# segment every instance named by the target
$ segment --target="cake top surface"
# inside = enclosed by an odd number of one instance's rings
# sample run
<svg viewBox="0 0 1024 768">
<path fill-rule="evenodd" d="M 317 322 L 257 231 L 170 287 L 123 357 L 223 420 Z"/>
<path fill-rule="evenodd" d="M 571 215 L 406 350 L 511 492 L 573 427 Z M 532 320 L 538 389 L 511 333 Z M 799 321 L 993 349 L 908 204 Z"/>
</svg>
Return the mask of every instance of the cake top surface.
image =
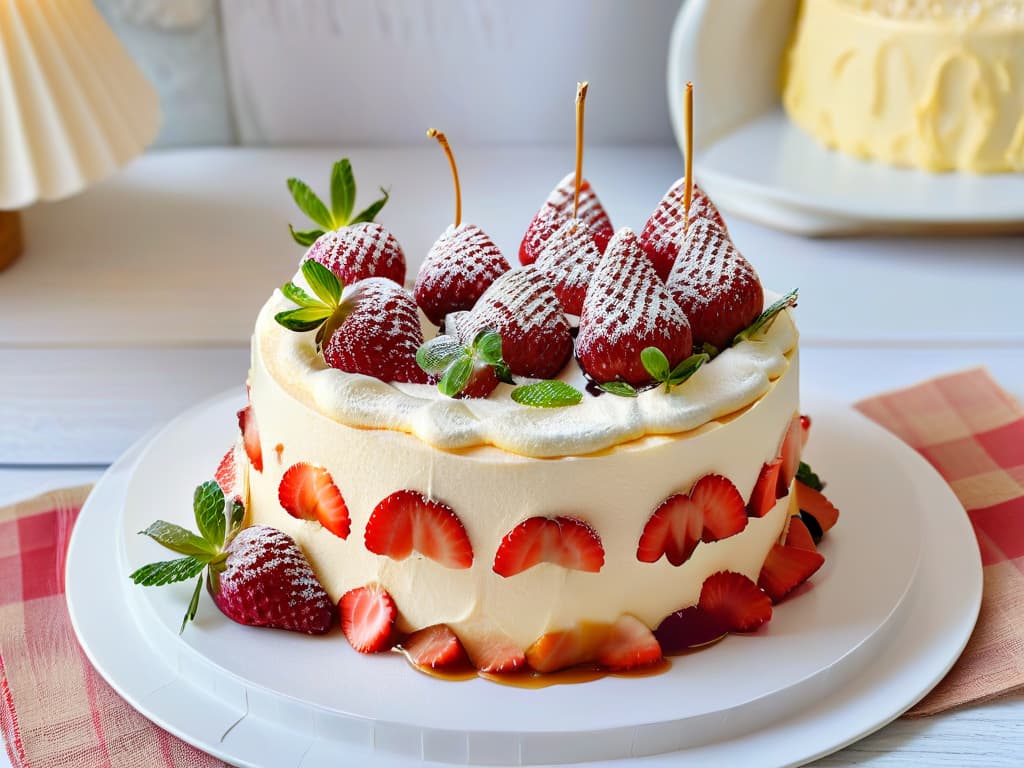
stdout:
<svg viewBox="0 0 1024 768">
<path fill-rule="evenodd" d="M 854 9 L 888 19 L 908 21 L 948 21 L 1010 23 L 1024 23 L 1024 0 L 840 0 L 841 3 Z"/>
</svg>

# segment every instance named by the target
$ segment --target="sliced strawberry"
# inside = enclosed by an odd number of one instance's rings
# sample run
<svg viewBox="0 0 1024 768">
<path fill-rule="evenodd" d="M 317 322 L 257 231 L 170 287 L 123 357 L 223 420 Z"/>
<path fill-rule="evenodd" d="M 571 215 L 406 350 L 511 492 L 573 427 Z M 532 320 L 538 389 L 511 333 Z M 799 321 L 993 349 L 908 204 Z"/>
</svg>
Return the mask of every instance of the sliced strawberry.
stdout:
<svg viewBox="0 0 1024 768">
<path fill-rule="evenodd" d="M 346 285 L 371 277 L 378 277 L 388 279 L 400 285 L 405 284 L 406 262 L 402 249 L 395 237 L 377 222 L 363 222 L 327 232 L 319 237 L 308 250 L 303 260 L 314 260 L 331 270 Z"/>
<path fill-rule="evenodd" d="M 458 322 L 459 339 L 468 344 L 481 330 L 488 329 L 498 332 L 502 339 L 502 355 L 512 374 L 536 378 L 553 378 L 560 372 L 571 355 L 573 347 L 571 329 L 554 292 L 543 275 L 535 268 L 519 268 L 505 273 L 493 282 L 471 311 L 470 316 Z"/>
<path fill-rule="evenodd" d="M 449 227 L 432 246 L 421 267 L 415 282 L 414 295 L 416 302 L 433 324 L 440 325 L 448 313 L 470 309 L 490 285 L 502 274 L 510 269 L 509 263 L 488 235 L 477 226 L 463 222 L 457 227 Z"/>
<path fill-rule="evenodd" d="M 612 239 L 588 286 L 582 308 L 576 346 L 577 357 L 585 372 L 599 384 L 622 380 L 636 386 L 651 384 L 654 380 L 641 361 L 641 351 L 647 347 L 656 347 L 665 354 L 672 369 L 692 352 L 690 325 L 686 316 L 642 254 L 635 233 L 623 227 Z"/>
<path fill-rule="evenodd" d="M 785 496 L 790 492 L 790 486 L 797 473 L 799 467 L 802 449 L 802 423 L 799 415 L 794 415 L 788 426 L 780 448 L 781 467 L 777 483 L 776 494 L 779 499 Z"/>
<path fill-rule="evenodd" d="M 369 551 L 401 561 L 414 551 L 447 567 L 455 569 L 469 568 L 473 561 L 473 551 L 464 527 L 455 512 L 449 506 L 411 490 L 400 490 L 388 496 L 375 507 L 367 523 L 365 533 L 365 545 Z"/>
<path fill-rule="evenodd" d="M 552 286 L 564 312 L 573 315 L 580 315 L 589 282 L 601 259 L 601 251 L 595 243 L 592 231 L 578 219 L 568 219 L 546 242 L 536 262 L 536 268 L 543 273 Z"/>
<path fill-rule="evenodd" d="M 667 279 L 684 240 L 684 230 L 686 221 L 685 204 L 685 178 L 681 178 L 670 187 L 645 225 L 640 236 L 641 247 L 654 266 L 661 280 Z M 726 232 L 726 225 L 722 215 L 700 187 L 694 183 L 692 191 L 689 219 L 691 223 L 700 218 L 708 218 L 714 221 Z"/>
<path fill-rule="evenodd" d="M 798 481 L 795 486 L 797 501 L 800 510 L 812 516 L 820 527 L 823 534 L 835 526 L 839 516 L 839 510 L 820 492 Z"/>
<path fill-rule="evenodd" d="M 464 647 L 474 667 L 483 673 L 510 673 L 522 669 L 526 664 L 526 657 L 521 648 L 500 632 L 488 633 L 483 637 L 467 635 Z"/>
<path fill-rule="evenodd" d="M 493 567 L 494 572 L 506 578 L 513 576 L 543 562 L 554 564 L 569 569 L 590 572 L 599 572 L 604 563 L 604 550 L 599 536 L 589 525 L 575 518 L 562 516 L 554 518 L 532 517 L 520 523 L 503 538 L 495 556 Z"/>
<path fill-rule="evenodd" d="M 363 374 L 385 381 L 425 383 L 428 375 L 416 364 L 415 353 L 424 341 L 417 307 L 411 296 L 397 284 L 385 278 L 375 277 L 366 279 L 345 288 L 339 310 L 344 318 L 326 341 L 323 351 L 325 361 L 332 367 L 346 372 Z"/>
<path fill-rule="evenodd" d="M 750 516 L 759 518 L 764 516 L 775 507 L 777 499 L 776 492 L 778 484 L 778 478 L 782 463 L 781 458 L 777 458 L 770 462 L 764 464 L 753 489 L 747 509 Z"/>
<path fill-rule="evenodd" d="M 317 467 L 307 463 L 298 463 L 293 465 L 284 473 L 279 488 L 279 502 L 284 509 L 294 517 L 306 520 L 317 520 L 328 530 L 344 540 L 350 533 L 350 519 L 346 503 L 328 471 L 322 467 Z"/>
<path fill-rule="evenodd" d="M 729 630 L 722 620 L 713 616 L 696 605 L 675 612 L 666 617 L 657 628 L 654 634 L 664 654 L 674 654 L 712 643 L 727 634 Z"/>
<path fill-rule="evenodd" d="M 730 345 L 735 335 L 753 323 L 764 309 L 764 292 L 756 271 L 735 247 L 723 229 L 708 218 L 691 220 L 683 247 L 666 282 L 669 291 L 689 320 L 695 348 L 707 343 L 721 350 Z"/>
<path fill-rule="evenodd" d="M 520 246 L 519 257 L 521 264 L 528 265 L 537 260 L 545 243 L 563 223 L 572 217 L 575 180 L 575 171 L 564 177 L 550 194 L 529 225 Z M 580 188 L 577 216 L 592 232 L 597 247 L 603 253 L 614 231 L 608 216 L 588 181 L 582 178 Z"/>
<path fill-rule="evenodd" d="M 263 466 L 263 459 L 259 433 L 253 408 L 251 404 L 238 411 L 238 420 L 243 439 L 243 444 L 251 465 L 257 472 L 262 472 Z"/>
<path fill-rule="evenodd" d="M 743 574 L 729 571 L 720 571 L 709 576 L 703 584 L 698 604 L 701 609 L 720 622 L 731 631 L 744 632 L 753 631 L 770 619 L 772 614 L 772 602 L 768 595 Z"/>
<path fill-rule="evenodd" d="M 675 494 L 664 501 L 647 522 L 639 540 L 636 558 L 642 562 L 656 562 L 663 554 L 674 567 L 687 561 L 700 541 L 709 542 L 717 541 L 739 533 L 747 526 L 747 515 L 741 496 L 731 481 L 719 475 L 709 474 L 699 479 L 689 494 Z"/>
<path fill-rule="evenodd" d="M 784 542 L 784 546 L 788 548 L 794 548 L 812 552 L 816 552 L 817 548 L 813 539 L 811 532 L 800 516 L 795 515 L 790 517 L 787 532 Z"/>
<path fill-rule="evenodd" d="M 655 637 L 647 626 L 631 615 L 624 614 L 610 627 L 597 650 L 597 661 L 610 671 L 624 671 L 646 666 L 659 662 L 662 658 L 662 649 Z"/>
<path fill-rule="evenodd" d="M 774 603 L 778 603 L 795 588 L 804 582 L 824 564 L 824 559 L 818 552 L 776 544 L 771 548 L 758 577 L 758 585 L 764 590 Z"/>
<path fill-rule="evenodd" d="M 237 471 L 235 453 L 235 446 L 233 445 L 224 455 L 219 464 L 215 473 L 214 478 L 225 495 L 230 496 L 235 493 L 237 480 Z"/>
<path fill-rule="evenodd" d="M 468 660 L 458 637 L 446 624 L 437 624 L 413 633 L 402 643 L 412 662 L 421 667 L 429 669 L 445 669 L 466 665 Z"/>
<path fill-rule="evenodd" d="M 551 632 L 543 635 L 528 648 L 525 655 L 529 666 L 538 672 L 547 673 L 596 660 L 598 650 L 608 633 L 608 624 L 582 624 L 568 630 Z"/>
<path fill-rule="evenodd" d="M 397 608 L 391 596 L 382 588 L 375 584 L 350 590 L 343 595 L 339 603 L 342 629 L 352 648 L 361 653 L 373 653 L 390 649 L 392 645 L 393 629 L 397 614 Z"/>
</svg>

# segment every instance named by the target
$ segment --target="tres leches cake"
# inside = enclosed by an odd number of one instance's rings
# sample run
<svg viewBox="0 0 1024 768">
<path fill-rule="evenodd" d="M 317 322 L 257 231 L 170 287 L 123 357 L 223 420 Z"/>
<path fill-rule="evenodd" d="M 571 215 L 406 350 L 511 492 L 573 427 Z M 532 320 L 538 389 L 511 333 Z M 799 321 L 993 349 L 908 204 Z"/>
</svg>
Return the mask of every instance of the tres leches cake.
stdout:
<svg viewBox="0 0 1024 768">
<path fill-rule="evenodd" d="M 529 225 L 514 269 L 482 228 L 463 222 L 457 191 L 456 218 L 429 251 L 411 290 L 404 287 L 405 257 L 393 236 L 368 216 L 349 224 L 354 185 L 347 160 L 336 165 L 332 206 L 313 205 L 305 186 L 296 196 L 327 231 L 294 234 L 313 241 L 296 275 L 265 302 L 253 332 L 249 404 L 239 414 L 242 436 L 211 480 L 195 492 L 198 536 L 161 521 L 145 532 L 195 561 L 176 568 L 194 578 L 207 566 L 206 586 L 224 614 L 242 623 L 324 633 L 337 621 L 354 649 L 364 653 L 400 649 L 422 670 L 545 674 L 570 667 L 604 672 L 651 668 L 667 655 L 709 643 L 730 632 L 752 632 L 770 619 L 772 607 L 822 566 L 816 543 L 839 515 L 799 457 L 810 421 L 799 416 L 798 335 L 791 312 L 796 292 L 767 300 L 755 270 L 733 245 L 722 217 L 698 187 L 690 193 L 682 180 L 670 189 L 639 235 L 626 228 L 615 231 L 594 191 L 578 172 L 563 179 Z M 146 566 L 132 575 L 141 584 L 175 580 Z M 186 619 L 194 615 L 204 576 L 200 575 Z"/>
<path fill-rule="evenodd" d="M 824 144 L 854 156 L 933 171 L 959 170 L 981 172 L 1024 171 L 1024 0 L 802 0 L 795 33 L 783 69 L 783 103 L 792 121 Z"/>
</svg>

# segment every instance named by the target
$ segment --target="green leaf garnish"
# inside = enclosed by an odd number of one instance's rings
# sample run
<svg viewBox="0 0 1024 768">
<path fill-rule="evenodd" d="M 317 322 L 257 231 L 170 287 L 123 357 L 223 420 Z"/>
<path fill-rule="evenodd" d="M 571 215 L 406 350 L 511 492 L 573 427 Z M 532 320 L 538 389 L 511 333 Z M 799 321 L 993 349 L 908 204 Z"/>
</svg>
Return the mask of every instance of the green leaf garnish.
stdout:
<svg viewBox="0 0 1024 768">
<path fill-rule="evenodd" d="M 598 385 L 600 389 L 610 394 L 623 397 L 632 397 L 634 398 L 638 396 L 638 391 L 633 386 L 626 382 L 620 381 L 613 381 L 604 383 Z"/>
<path fill-rule="evenodd" d="M 305 214 L 313 221 L 324 229 L 334 229 L 334 217 L 317 195 L 306 183 L 295 177 L 287 179 L 287 185 L 297 206 Z"/>
<path fill-rule="evenodd" d="M 693 376 L 700 367 L 710 359 L 709 355 L 703 352 L 692 355 L 670 369 L 669 360 L 660 349 L 653 347 L 648 347 L 641 351 L 641 361 L 646 371 L 656 382 L 664 384 L 666 393 L 670 392 L 672 388 L 683 383 Z"/>
<path fill-rule="evenodd" d="M 335 163 L 332 169 L 331 180 L 331 211 L 335 221 L 349 221 L 356 197 L 356 183 L 349 158 L 343 158 Z"/>
<path fill-rule="evenodd" d="M 647 372 L 657 381 L 662 382 L 668 379 L 670 372 L 670 363 L 663 351 L 656 347 L 651 346 L 643 349 L 640 356 L 642 364 Z"/>
<path fill-rule="evenodd" d="M 352 213 L 356 198 L 356 182 L 349 158 L 342 158 L 333 164 L 330 182 L 330 209 L 306 183 L 296 177 L 288 179 L 287 186 L 300 210 L 319 226 L 315 229 L 297 230 L 289 224 L 290 235 L 299 244 L 308 247 L 327 231 L 333 231 L 356 223 L 372 221 L 388 201 L 390 193 L 381 186 L 382 196 L 353 217 Z"/>
<path fill-rule="evenodd" d="M 824 484 L 816 473 L 811 468 L 807 463 L 800 461 L 796 475 L 796 479 L 805 485 L 819 492 L 824 489 Z"/>
<path fill-rule="evenodd" d="M 480 352 L 480 358 L 485 362 L 491 365 L 496 365 L 502 361 L 502 340 L 500 334 L 490 329 L 484 329 L 478 333 L 472 345 Z"/>
<path fill-rule="evenodd" d="M 284 296 L 300 306 L 296 309 L 281 311 L 275 315 L 275 321 L 289 330 L 296 332 L 307 332 L 319 329 L 315 341 L 319 350 L 346 318 L 347 312 L 342 306 L 343 283 L 333 272 L 314 260 L 308 259 L 301 264 L 301 274 L 317 297 L 312 296 L 291 281 L 280 288 Z"/>
<path fill-rule="evenodd" d="M 454 337 L 446 335 L 440 335 L 428 341 L 419 347 L 416 354 L 416 361 L 420 368 L 429 374 L 436 375 L 442 374 L 456 359 L 466 354 L 466 347 Z"/>
<path fill-rule="evenodd" d="M 575 405 L 581 402 L 583 395 L 578 389 L 564 382 L 557 380 L 548 380 L 520 386 L 512 391 L 511 396 L 515 402 L 532 407 L 553 408 Z"/>
<path fill-rule="evenodd" d="M 432 375 L 442 375 L 438 385 L 439 391 L 449 397 L 456 397 L 462 393 L 476 372 L 485 367 L 490 367 L 499 381 L 511 384 L 515 383 L 510 371 L 502 356 L 500 334 L 490 329 L 482 329 L 474 338 L 473 342 L 467 346 L 454 336 L 442 334 L 421 345 L 416 354 L 416 361 L 420 368 Z"/>
<path fill-rule="evenodd" d="M 353 224 L 365 222 L 372 222 L 380 211 L 389 200 L 390 194 L 388 190 L 383 187 L 379 187 L 382 197 L 381 197 L 363 210 L 349 223 Z"/>
<path fill-rule="evenodd" d="M 753 323 L 734 337 L 733 343 L 736 344 L 749 339 L 760 331 L 768 329 L 782 310 L 797 305 L 798 289 L 793 290 L 772 304 L 769 308 L 765 309 Z"/>
<path fill-rule="evenodd" d="M 167 548 L 182 555 L 193 556 L 213 556 L 217 554 L 217 548 L 204 538 L 198 536 L 184 528 L 162 520 L 157 520 L 140 533 L 150 537 Z"/>
<path fill-rule="evenodd" d="M 303 307 L 298 309 L 281 312 L 275 315 L 275 321 L 289 330 L 296 332 L 307 332 L 320 327 L 334 312 L 326 308 L 316 307 Z"/>
<path fill-rule="evenodd" d="M 310 246 L 325 233 L 322 229 L 313 229 L 301 231 L 297 231 L 289 223 L 289 230 L 292 237 L 295 242 L 306 247 Z"/>
<path fill-rule="evenodd" d="M 709 356 L 710 359 L 714 359 L 716 357 L 720 354 L 720 350 L 709 342 L 706 341 L 701 344 L 701 351 Z"/>
<path fill-rule="evenodd" d="M 289 282 L 282 286 L 282 292 L 286 298 L 303 308 L 307 308 L 319 306 L 322 302 L 306 293 L 305 291 L 293 283 Z"/>
<path fill-rule="evenodd" d="M 473 372 L 474 366 L 472 356 L 460 356 L 447 367 L 438 385 L 439 390 L 448 397 L 456 397 L 466 387 Z"/>
<path fill-rule="evenodd" d="M 224 544 L 227 523 L 225 497 L 223 492 L 216 480 L 210 480 L 202 484 L 195 489 L 193 500 L 194 514 L 199 531 L 202 536 L 211 546 L 215 554 Z"/>
<path fill-rule="evenodd" d="M 174 560 L 157 562 L 146 565 L 133 572 L 130 576 L 134 583 L 143 586 L 161 586 L 166 584 L 180 582 L 194 577 L 201 573 L 206 566 L 206 561 L 198 558 L 189 556 Z"/>
<path fill-rule="evenodd" d="M 188 622 L 194 620 L 197 613 L 198 605 L 200 597 L 203 580 L 201 574 L 197 580 L 196 585 L 179 629 L 179 635 L 183 633 Z"/>
<path fill-rule="evenodd" d="M 679 363 L 670 373 L 666 383 L 667 392 L 671 387 L 680 385 L 685 382 L 697 372 L 703 364 L 710 360 L 710 356 L 702 352 L 690 356 Z"/>
<path fill-rule="evenodd" d="M 318 262 L 312 259 L 308 259 L 301 264 L 301 273 L 312 290 L 324 305 L 334 308 L 340 303 L 342 291 L 341 282 L 333 272 Z"/>
</svg>

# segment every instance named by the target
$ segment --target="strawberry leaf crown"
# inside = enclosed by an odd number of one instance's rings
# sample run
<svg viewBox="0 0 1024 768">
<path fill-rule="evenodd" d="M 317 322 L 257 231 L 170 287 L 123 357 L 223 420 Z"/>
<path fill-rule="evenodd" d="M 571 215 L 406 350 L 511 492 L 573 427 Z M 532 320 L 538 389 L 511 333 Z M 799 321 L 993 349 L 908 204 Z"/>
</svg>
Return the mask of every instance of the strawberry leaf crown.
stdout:
<svg viewBox="0 0 1024 768">
<path fill-rule="evenodd" d="M 510 369 L 502 356 L 502 342 L 500 334 L 490 329 L 482 329 L 467 346 L 454 336 L 443 334 L 428 341 L 417 349 L 416 362 L 428 374 L 441 376 L 437 386 L 441 393 L 449 397 L 456 397 L 465 389 L 475 369 L 482 365 L 492 367 L 497 380 L 514 385 Z"/>
<path fill-rule="evenodd" d="M 335 163 L 331 172 L 330 193 L 331 204 L 329 208 L 305 182 L 295 177 L 287 179 L 287 185 L 296 204 L 302 212 L 321 228 L 297 231 L 289 224 L 289 230 L 294 240 L 301 245 L 308 247 L 327 231 L 336 230 L 353 224 L 372 221 L 388 201 L 389 191 L 380 186 L 382 196 L 353 217 L 352 213 L 356 197 L 356 183 L 349 158 L 343 158 Z"/>
<path fill-rule="evenodd" d="M 308 259 L 301 266 L 301 274 L 315 295 L 311 296 L 304 290 L 291 281 L 281 286 L 281 291 L 286 298 L 299 306 L 295 309 L 282 311 L 275 315 L 275 321 L 289 330 L 296 332 L 307 332 L 318 329 L 316 343 L 318 351 L 343 321 L 347 313 L 342 304 L 343 283 L 334 273 L 318 262 Z"/>
<path fill-rule="evenodd" d="M 244 506 L 238 499 L 226 500 L 224 493 L 216 481 L 210 480 L 194 489 L 193 508 L 199 535 L 179 526 L 159 519 L 139 533 L 150 537 L 168 549 L 185 556 L 174 560 L 156 562 L 143 566 L 129 575 L 134 583 L 143 586 L 160 586 L 187 580 L 199 576 L 179 631 L 183 632 L 187 623 L 195 618 L 203 579 L 201 574 L 209 567 L 207 578 L 215 592 L 218 587 L 219 574 L 224 570 L 227 547 L 241 529 L 244 515 Z"/>
</svg>

